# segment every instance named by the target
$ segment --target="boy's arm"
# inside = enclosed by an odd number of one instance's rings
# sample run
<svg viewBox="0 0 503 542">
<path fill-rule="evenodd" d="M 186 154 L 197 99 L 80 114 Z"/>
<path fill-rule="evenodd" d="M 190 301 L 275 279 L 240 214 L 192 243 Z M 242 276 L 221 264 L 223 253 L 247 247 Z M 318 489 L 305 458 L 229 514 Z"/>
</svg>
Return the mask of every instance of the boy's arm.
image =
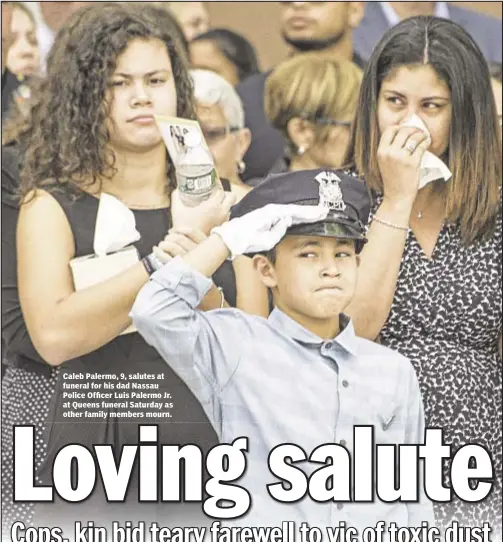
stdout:
<svg viewBox="0 0 503 542">
<path fill-rule="evenodd" d="M 424 444 L 425 434 L 425 421 L 423 405 L 421 394 L 416 374 L 412 366 L 410 366 L 409 373 L 409 380 L 408 393 L 405 400 L 408 402 L 407 409 L 407 420 L 405 444 Z M 435 526 L 435 521 L 432 503 L 424 492 L 424 468 L 423 461 L 419 459 L 419 499 L 417 503 L 407 503 L 409 518 L 409 526 L 414 527 L 421 526 L 421 521 L 427 521 L 430 526 Z"/>
<path fill-rule="evenodd" d="M 220 266 L 228 255 L 228 250 L 217 236 L 211 236 L 183 258 L 177 256 L 152 275 L 149 281 L 139 293 L 131 311 L 131 316 L 135 325 L 147 342 L 155 348 L 166 361 L 188 385 L 202 403 L 206 402 L 227 383 L 239 360 L 243 338 L 234 327 L 239 326 L 241 320 L 234 311 L 230 316 L 221 312 L 204 312 L 196 310 L 203 298 L 213 285 L 209 278 Z M 236 340 L 236 334 L 239 341 L 239 346 Z"/>
<path fill-rule="evenodd" d="M 214 233 L 187 254 L 172 260 L 151 276 L 150 280 L 141 290 L 133 306 L 131 317 L 134 323 L 147 342 L 153 346 L 190 387 L 202 403 L 210 401 L 212 396 L 225 386 L 237 366 L 239 354 L 243 351 L 244 318 L 240 312 L 211 311 L 206 314 L 196 310 L 204 296 L 212 286 L 210 278 L 230 255 L 235 256 L 248 252 L 258 252 L 271 249 L 279 242 L 290 226 L 296 223 L 316 222 L 326 217 L 329 209 L 321 207 L 290 205 L 268 205 L 214 228 Z M 176 190 L 172 195 L 172 207 L 175 218 L 181 207 Z"/>
</svg>

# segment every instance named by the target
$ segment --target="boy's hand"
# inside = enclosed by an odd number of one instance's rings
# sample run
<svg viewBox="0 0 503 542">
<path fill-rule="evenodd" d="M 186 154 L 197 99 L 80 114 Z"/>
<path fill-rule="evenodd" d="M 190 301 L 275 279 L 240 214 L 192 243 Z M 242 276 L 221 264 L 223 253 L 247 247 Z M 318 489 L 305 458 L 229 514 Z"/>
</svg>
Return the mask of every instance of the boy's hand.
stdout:
<svg viewBox="0 0 503 542">
<path fill-rule="evenodd" d="M 310 206 L 287 204 L 269 204 L 264 207 L 251 212 L 244 216 L 232 220 L 213 229 L 212 233 L 219 235 L 231 253 L 232 258 L 242 254 L 267 251 L 276 246 L 283 237 L 289 227 L 297 224 L 312 223 L 321 221 L 327 217 L 329 209 L 321 206 Z"/>
</svg>

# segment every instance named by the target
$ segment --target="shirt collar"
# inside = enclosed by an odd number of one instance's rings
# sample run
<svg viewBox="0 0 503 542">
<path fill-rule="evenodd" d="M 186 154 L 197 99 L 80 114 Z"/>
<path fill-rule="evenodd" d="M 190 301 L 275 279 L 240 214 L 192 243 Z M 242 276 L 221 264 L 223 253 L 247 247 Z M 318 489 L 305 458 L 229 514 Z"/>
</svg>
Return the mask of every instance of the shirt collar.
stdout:
<svg viewBox="0 0 503 542">
<path fill-rule="evenodd" d="M 325 342 L 331 341 L 325 341 L 305 328 L 278 308 L 274 308 L 268 319 L 271 324 L 282 332 L 296 341 L 305 344 L 310 344 L 319 345 Z M 348 316 L 341 314 L 340 321 L 342 330 L 333 340 L 349 353 L 353 355 L 357 355 L 357 338 L 355 334 L 353 323 Z"/>
<path fill-rule="evenodd" d="M 394 10 L 391 2 L 379 2 L 382 10 L 390 26 L 394 26 L 400 22 L 400 18 Z M 437 17 L 449 19 L 450 17 L 449 11 L 448 7 L 447 2 L 436 2 L 434 15 Z"/>
</svg>

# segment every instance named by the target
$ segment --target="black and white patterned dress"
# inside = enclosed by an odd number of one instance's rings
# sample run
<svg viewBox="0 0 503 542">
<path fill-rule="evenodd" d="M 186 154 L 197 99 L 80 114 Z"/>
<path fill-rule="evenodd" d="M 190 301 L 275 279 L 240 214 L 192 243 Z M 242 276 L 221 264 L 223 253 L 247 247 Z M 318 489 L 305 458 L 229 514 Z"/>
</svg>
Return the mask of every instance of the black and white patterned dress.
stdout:
<svg viewBox="0 0 503 542">
<path fill-rule="evenodd" d="M 498 351 L 498 338 L 502 329 L 502 286 L 501 282 L 502 248 L 502 221 L 499 215 L 495 232 L 489 240 L 468 246 L 463 246 L 458 225 L 444 224 L 431 258 L 426 257 L 412 230 L 408 235 L 391 312 L 381 334 L 382 343 L 408 357 L 416 370 L 423 397 L 427 427 L 443 428 L 445 444 L 451 444 L 453 453 L 459 446 L 471 443 L 481 445 L 492 454 L 495 479 L 494 487 L 488 498 L 478 504 L 466 503 L 456 499 L 450 503 L 439 503 L 434 506 L 438 524 L 445 527 L 455 520 L 464 525 L 482 525 L 483 521 L 489 521 L 495 530 L 501 530 L 502 477 L 502 364 Z M 446 477 L 444 485 L 451 486 Z"/>
<path fill-rule="evenodd" d="M 44 434 L 50 401 L 54 394 L 59 368 L 49 368 L 45 373 L 41 373 L 14 366 L 8 363 L 5 375 L 2 381 L 2 395 L 1 400 L 2 418 L 1 437 L 2 441 L 1 454 L 2 467 L 1 471 L 2 489 L 1 501 L 2 505 L 2 540 L 11 541 L 10 528 L 15 521 L 23 521 L 28 527 L 31 523 L 36 503 L 28 502 L 22 502 L 14 503 L 13 498 L 13 486 L 14 482 L 13 469 L 13 425 L 27 425 L 34 426 L 34 438 L 35 442 L 34 459 L 35 472 L 39 469 L 45 457 L 46 449 Z M 36 476 L 36 484 L 40 483 L 40 479 Z"/>
<path fill-rule="evenodd" d="M 13 502 L 13 429 L 15 425 L 34 425 L 35 450 L 34 455 L 35 471 L 39 468 L 45 456 L 46 448 L 43 437 L 49 406 L 56 384 L 58 369 L 47 366 L 34 349 L 23 321 L 17 287 L 16 230 L 19 209 L 16 195 L 19 182 L 19 165 L 21 155 L 15 146 L 2 147 L 1 176 L 1 239 L 2 245 L 1 272 L 2 350 L 2 361 L 5 371 L 2 381 L 1 409 L 1 489 L 2 531 L 1 540 L 10 541 L 10 527 L 14 521 L 23 521 L 27 526 L 31 524 L 35 503 Z"/>
</svg>

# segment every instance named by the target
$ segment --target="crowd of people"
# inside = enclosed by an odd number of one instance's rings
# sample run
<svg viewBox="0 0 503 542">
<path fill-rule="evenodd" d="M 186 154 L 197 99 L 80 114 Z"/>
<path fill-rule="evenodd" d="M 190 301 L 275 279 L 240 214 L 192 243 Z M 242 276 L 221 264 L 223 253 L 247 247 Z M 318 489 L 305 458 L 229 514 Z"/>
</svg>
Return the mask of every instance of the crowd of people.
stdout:
<svg viewBox="0 0 503 542">
<path fill-rule="evenodd" d="M 9 540 L 13 521 L 44 526 L 91 520 L 98 524 L 134 519 L 192 526 L 206 522 L 200 503 L 138 503 L 140 480 L 135 468 L 127 502 L 112 504 L 100 480 L 90 498 L 77 505 L 59 497 L 42 504 L 14 501 L 13 427 L 34 425 L 36 483 L 51 484 L 54 457 L 66 444 L 113 445 L 119 458 L 123 445 L 138 443 L 139 418 L 108 416 L 76 423 L 64 414 L 65 383 L 71 374 L 162 375 L 161 391 L 172 396 L 171 419 L 158 427 L 160 445 L 194 443 L 203 451 L 250 433 L 259 448 L 292 441 L 309 449 L 331 441 L 351 446 L 352 425 L 375 425 L 379 443 L 419 443 L 424 427 L 443 428 L 445 442 L 455 451 L 470 442 L 485 447 L 493 461 L 492 491 L 482 502 L 470 503 L 454 494 L 452 500 L 417 505 L 340 505 L 328 517 L 362 526 L 388 517 L 405 525 L 435 520 L 443 529 L 455 521 L 477 527 L 487 520 L 501 536 L 502 506 L 502 408 L 501 21 L 442 2 L 282 2 L 278 27 L 292 54 L 269 71 L 262 71 L 253 43 L 230 28 L 213 28 L 205 2 L 2 2 L 2 539 Z M 138 233 L 138 262 L 119 274 L 84 289 L 76 289 L 70 261 L 93 253 L 101 194 L 112 195 L 132 212 Z M 153 114 L 198 120 L 221 181 L 207 201 L 192 207 L 183 204 L 176 187 L 175 170 Z M 263 521 L 304 518 L 323 525 L 327 508 L 301 504 L 295 509 L 269 507 L 259 488 L 263 473 L 252 465 L 249 473 Z M 426 160 L 440 159 L 451 175 L 422 184 Z M 443 485 L 450 487 L 448 460 L 443 465 Z M 124 334 L 133 320 L 138 331 Z"/>
</svg>

